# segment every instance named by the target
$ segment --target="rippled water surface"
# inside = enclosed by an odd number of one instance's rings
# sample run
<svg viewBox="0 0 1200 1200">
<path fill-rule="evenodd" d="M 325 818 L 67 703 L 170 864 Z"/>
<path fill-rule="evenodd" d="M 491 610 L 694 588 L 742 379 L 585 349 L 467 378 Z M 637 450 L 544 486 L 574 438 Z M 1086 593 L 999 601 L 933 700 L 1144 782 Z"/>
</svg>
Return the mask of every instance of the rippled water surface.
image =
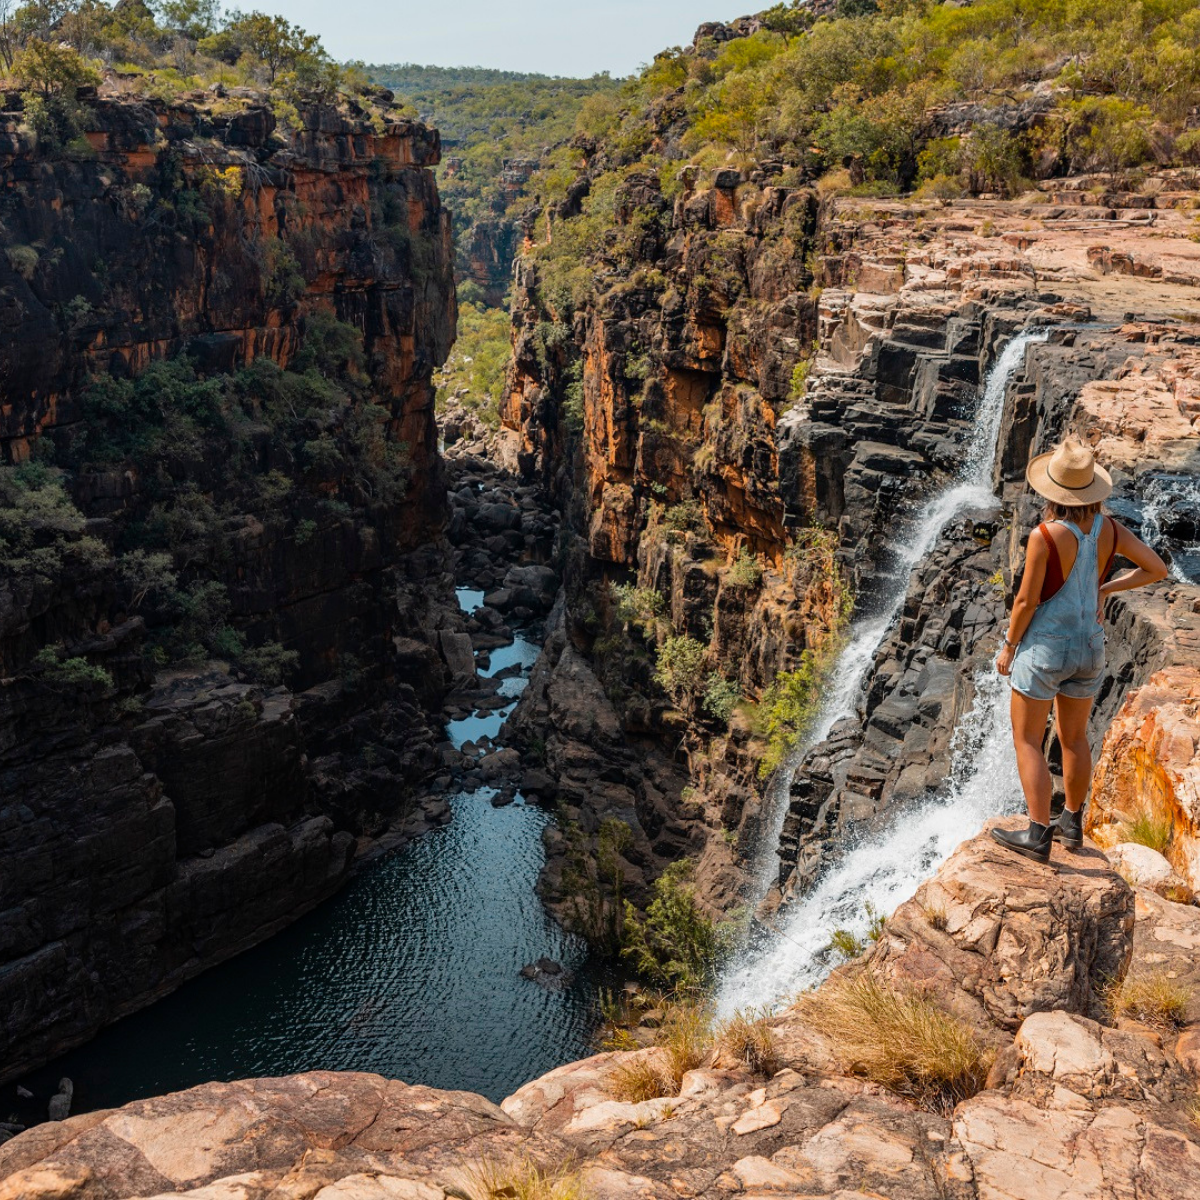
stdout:
<svg viewBox="0 0 1200 1200">
<path fill-rule="evenodd" d="M 546 955 L 581 973 L 586 957 L 581 943 L 563 932 L 545 913 L 533 889 L 542 861 L 540 832 L 548 817 L 540 810 L 520 803 L 493 809 L 488 790 L 454 798 L 454 819 L 351 881 L 337 896 L 268 942 L 208 972 L 149 1009 L 103 1031 L 95 1040 L 37 1074 L 38 1092 L 45 1092 L 65 1073 L 76 1082 L 76 1110 L 108 1106 L 210 1080 L 275 1075 L 320 1068 L 372 1071 L 408 1082 L 477 1091 L 498 1100 L 528 1079 L 589 1052 L 592 990 L 583 976 L 565 991 L 551 992 L 519 975 L 520 967 Z"/>
<path fill-rule="evenodd" d="M 408 1082 L 475 1091 L 499 1101 L 529 1079 L 588 1053 L 594 1026 L 594 989 L 583 941 L 565 933 L 546 913 L 534 889 L 544 858 L 541 836 L 548 814 L 521 801 L 493 808 L 493 790 L 484 788 L 452 797 L 453 820 L 357 875 L 337 895 L 259 947 L 210 970 L 159 1003 L 101 1032 L 94 1040 L 24 1080 L 43 1101 L 64 1074 L 75 1081 L 75 1111 L 106 1107 L 211 1081 L 324 1069 L 370 1071 Z M 505 672 L 503 694 L 516 700 L 539 653 L 538 645 L 518 635 L 513 644 L 492 651 L 484 675 Z M 561 962 L 575 978 L 554 992 L 521 977 L 519 969 L 543 956 Z M 448 733 L 457 744 L 486 732 L 494 737 L 509 706 L 497 713 L 448 723 Z M 459 602 L 468 614 L 480 605 L 483 593 L 459 588 Z"/>
</svg>

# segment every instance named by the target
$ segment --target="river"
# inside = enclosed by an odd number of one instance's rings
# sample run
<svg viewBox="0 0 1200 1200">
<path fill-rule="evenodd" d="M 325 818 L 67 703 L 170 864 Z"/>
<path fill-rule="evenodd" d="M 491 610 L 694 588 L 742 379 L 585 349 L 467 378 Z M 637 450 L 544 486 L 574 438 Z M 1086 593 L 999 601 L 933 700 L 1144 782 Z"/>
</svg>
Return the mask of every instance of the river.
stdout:
<svg viewBox="0 0 1200 1200">
<path fill-rule="evenodd" d="M 588 1055 L 596 1023 L 595 985 L 583 941 L 564 932 L 546 912 L 534 889 L 543 861 L 541 832 L 550 816 L 522 799 L 494 808 L 491 787 L 452 796 L 453 821 L 362 870 L 336 895 L 266 942 L 202 974 L 160 1002 L 101 1031 L 93 1040 L 33 1073 L 22 1082 L 35 1093 L 27 1119 L 44 1118 L 46 1098 L 64 1075 L 75 1082 L 74 1112 L 102 1108 L 215 1080 L 278 1075 L 317 1069 L 370 1071 L 411 1083 L 476 1091 L 496 1101 L 552 1067 Z M 501 690 L 516 703 L 539 649 L 519 632 L 510 646 L 493 650 L 483 675 L 506 673 Z M 447 723 L 447 735 L 456 745 L 498 732 L 508 708 Z M 520 969 L 544 956 L 561 963 L 572 978 L 553 990 L 520 976 Z M 459 603 L 468 613 L 482 601 L 481 593 L 460 588 Z"/>
</svg>

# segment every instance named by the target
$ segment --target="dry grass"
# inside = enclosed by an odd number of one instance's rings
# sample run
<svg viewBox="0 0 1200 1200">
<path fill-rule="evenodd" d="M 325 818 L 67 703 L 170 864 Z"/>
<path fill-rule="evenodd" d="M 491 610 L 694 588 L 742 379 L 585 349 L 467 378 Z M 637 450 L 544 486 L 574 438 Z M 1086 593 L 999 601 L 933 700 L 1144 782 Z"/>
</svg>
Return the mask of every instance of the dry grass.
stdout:
<svg viewBox="0 0 1200 1200">
<path fill-rule="evenodd" d="M 766 1076 L 772 1076 L 779 1068 L 779 1059 L 773 1034 L 768 1024 L 770 1014 L 765 1010 L 739 1011 L 722 1026 L 717 1035 L 717 1041 L 720 1049 L 743 1063 L 751 1070 Z"/>
<path fill-rule="evenodd" d="M 580 1174 L 570 1163 L 546 1168 L 531 1157 L 525 1156 L 502 1161 L 485 1159 L 463 1169 L 456 1186 L 446 1193 L 464 1200 L 593 1200 L 592 1194 L 584 1187 Z"/>
<path fill-rule="evenodd" d="M 634 1104 L 666 1096 L 677 1094 L 671 1087 L 671 1082 L 657 1063 L 651 1058 L 640 1058 L 631 1062 L 619 1064 L 606 1081 L 606 1089 L 613 1098 L 623 1102 Z"/>
<path fill-rule="evenodd" d="M 1190 989 L 1160 973 L 1129 976 L 1107 988 L 1104 997 L 1106 1006 L 1113 1020 L 1124 1016 L 1158 1028 L 1169 1029 L 1183 1024 L 1191 994 Z"/>
<path fill-rule="evenodd" d="M 1192 1123 L 1200 1127 L 1200 1096 L 1190 1103 L 1187 1109 L 1187 1114 Z"/>
<path fill-rule="evenodd" d="M 944 907 L 927 902 L 922 905 L 921 911 L 928 924 L 935 930 L 945 932 L 948 926 L 948 916 Z"/>
<path fill-rule="evenodd" d="M 679 1094 L 684 1075 L 702 1065 L 712 1051 L 715 1041 L 711 1012 L 703 1005 L 689 1001 L 662 1001 L 663 1015 L 661 1025 L 656 1032 L 655 1045 L 663 1052 L 653 1058 L 644 1058 L 618 1065 L 607 1079 L 607 1089 L 614 1098 L 632 1103 Z"/>
<path fill-rule="evenodd" d="M 674 1088 L 673 1094 L 677 1095 L 682 1084 L 683 1075 L 703 1064 L 714 1046 L 714 1040 L 711 1012 L 705 1007 L 693 1002 L 684 1002 L 667 1008 L 656 1042 L 666 1053 L 669 1076 Z"/>
<path fill-rule="evenodd" d="M 1169 818 L 1160 817 L 1144 809 L 1140 809 L 1131 819 L 1121 824 L 1119 834 L 1119 840 L 1143 845 L 1161 853 L 1165 852 L 1171 841 L 1173 829 L 1172 823 Z"/>
<path fill-rule="evenodd" d="M 983 1087 L 993 1055 L 980 1043 L 969 1026 L 944 1011 L 928 997 L 914 991 L 897 991 L 886 987 L 866 971 L 852 978 L 833 979 L 800 1000 L 800 1007 L 816 1029 L 828 1039 L 847 1070 L 870 1079 L 935 1111 L 948 1111 L 954 1104 L 975 1094 Z"/>
</svg>

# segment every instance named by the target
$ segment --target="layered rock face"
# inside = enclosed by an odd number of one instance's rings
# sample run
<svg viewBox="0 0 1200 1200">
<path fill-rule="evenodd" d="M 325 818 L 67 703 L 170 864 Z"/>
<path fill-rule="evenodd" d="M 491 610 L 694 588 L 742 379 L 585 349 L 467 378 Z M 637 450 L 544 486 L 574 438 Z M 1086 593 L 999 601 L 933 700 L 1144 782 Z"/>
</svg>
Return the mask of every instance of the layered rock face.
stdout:
<svg viewBox="0 0 1200 1200">
<path fill-rule="evenodd" d="M 1025 463 L 1071 430 L 1091 443 L 1116 480 L 1112 511 L 1175 562 L 1175 579 L 1161 587 L 1114 598 L 1108 605 L 1108 674 L 1091 721 L 1095 750 L 1129 689 L 1163 667 L 1188 664 L 1197 652 L 1196 584 L 1189 582 L 1194 518 L 1190 496 L 1200 450 L 1193 400 L 1196 327 L 1182 322 L 1197 264 L 1186 221 L 1165 193 L 1151 229 L 1141 208 L 1085 210 L 1053 194 L 1046 203 L 956 202 L 932 209 L 915 202 L 881 202 L 867 211 L 847 200 L 830 205 L 821 228 L 830 252 L 822 258 L 822 352 L 809 378 L 807 410 L 785 424 L 780 461 L 791 468 L 796 506 L 835 520 L 859 581 L 860 607 L 868 616 L 895 581 L 888 572 L 915 526 L 916 501 L 963 477 L 961 417 L 974 411 L 973 393 L 997 345 L 1018 327 L 1049 329 L 1047 339 L 1030 345 L 1007 384 L 991 480 L 1005 507 L 960 505 L 911 576 L 896 625 L 877 647 L 859 698 L 826 741 L 812 749 L 794 778 L 781 847 L 783 890 L 803 890 L 826 863 L 826 844 L 870 825 L 886 808 L 947 790 L 953 733 L 976 700 L 980 672 L 987 672 L 1039 504 L 1023 485 Z M 1142 272 L 1132 273 L 1128 290 L 1113 283 L 1112 273 L 1142 260 L 1171 264 L 1156 271 L 1157 290 L 1140 290 Z M 868 415 L 877 425 L 846 439 L 845 426 Z M 1140 304 L 1139 320 L 1125 322 L 1125 304 Z"/>
<path fill-rule="evenodd" d="M 247 94 L 168 106 L 105 89 L 89 111 L 89 153 L 44 154 L 25 139 L 16 114 L 3 117 L 1 168 L 10 202 L 3 215 L 7 251 L 0 255 L 3 461 L 33 473 L 57 454 L 87 537 L 66 545 L 64 570 L 17 566 L 0 577 L 0 825 L 7 860 L 0 884 L 0 1055 L 7 1078 L 49 1057 L 213 963 L 261 940 L 327 895 L 345 878 L 357 846 L 388 829 L 421 829 L 418 784 L 439 766 L 435 714 L 450 680 L 439 631 L 462 628 L 440 532 L 444 507 L 430 377 L 454 337 L 450 234 L 431 171 L 439 155 L 437 133 L 409 121 L 376 121 L 315 109 L 285 138 L 269 109 Z M 343 457 L 320 469 L 272 426 L 267 399 L 196 441 L 165 442 L 159 457 L 101 454 L 102 413 L 91 379 L 137 377 L 154 362 L 183 362 L 219 396 L 249 367 L 292 369 L 317 328 L 341 330 L 361 345 L 351 402 L 313 372 L 310 386 L 331 388 L 329 415 L 312 420 L 300 439 L 342 438 Z M 159 666 L 120 558 L 164 509 L 196 530 L 171 542 L 170 559 L 186 604 L 218 588 L 228 626 L 252 646 L 275 641 L 298 657 L 293 689 L 236 678 L 224 662 Z M 385 500 L 370 494 L 372 455 L 385 456 L 402 455 L 406 478 Z M 38 665 L 38 650 L 58 643 L 61 654 L 94 670 L 81 684 Z M 165 392 L 150 413 L 168 413 L 174 399 Z"/>
<path fill-rule="evenodd" d="M 1092 801 L 1087 817 L 1089 833 L 1107 847 L 1120 844 L 1128 824 L 1145 817 L 1162 825 L 1170 862 L 1192 891 L 1200 890 L 1200 723 L 1197 718 L 1200 701 L 1200 680 L 1193 666 L 1177 665 L 1153 674 L 1145 685 L 1130 693 L 1105 735 L 1093 787 Z"/>
<path fill-rule="evenodd" d="M 1117 1027 L 1094 1020 L 1100 975 L 1166 960 L 1174 967 L 1186 962 L 1186 940 L 1200 935 L 1197 910 L 1131 891 L 1093 846 L 1076 855 L 1058 851 L 1050 868 L 1024 862 L 1001 851 L 986 834 L 964 844 L 916 898 L 898 911 L 871 953 L 769 1024 L 777 1063 L 758 1074 L 721 1049 L 683 1075 L 678 1094 L 633 1103 L 614 1096 L 619 1069 L 658 1061 L 663 1049 L 601 1054 L 536 1079 L 496 1106 L 477 1096 L 415 1087 L 365 1074 L 320 1072 L 283 1079 L 217 1084 L 41 1126 L 0 1147 L 0 1197 L 16 1199 L 235 1195 L 250 1200 L 281 1194 L 360 1200 L 484 1195 L 533 1163 L 552 1173 L 565 1168 L 582 1194 L 599 1198 L 868 1196 L 981 1198 L 1055 1195 L 1106 1198 L 1132 1193 L 1165 1200 L 1191 1197 L 1200 1167 L 1200 1129 L 1189 1115 L 1199 1079 L 1190 1030 L 1164 1034 L 1126 1020 Z M 935 996 L 996 1052 L 985 1085 L 943 1112 L 922 1108 L 856 1073 L 848 1048 L 815 1030 L 805 1010 L 845 978 L 865 978 Z M 1006 969 L 981 972 L 991 942 L 1000 949 Z"/>
</svg>

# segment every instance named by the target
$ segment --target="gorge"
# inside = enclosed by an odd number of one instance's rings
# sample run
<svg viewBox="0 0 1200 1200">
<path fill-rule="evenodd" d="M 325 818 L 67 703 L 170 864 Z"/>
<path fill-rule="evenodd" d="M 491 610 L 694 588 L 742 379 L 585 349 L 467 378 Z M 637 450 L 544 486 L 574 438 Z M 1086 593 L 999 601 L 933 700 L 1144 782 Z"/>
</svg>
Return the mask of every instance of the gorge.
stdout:
<svg viewBox="0 0 1200 1200">
<path fill-rule="evenodd" d="M 387 88 L 349 74 L 325 94 L 287 83 L 290 111 L 258 80 L 161 90 L 161 80 L 112 64 L 77 86 L 74 140 L 38 133 L 29 88 L 5 93 L 0 426 L 0 1198 L 196 1196 L 201 1199 L 525 1196 L 503 1171 L 532 1171 L 531 1197 L 1076 1195 L 1188 1196 L 1199 1173 L 1200 726 L 1200 246 L 1195 229 L 1200 177 L 1184 148 L 1129 168 L 1033 151 L 1069 90 L 1052 71 L 985 116 L 964 101 L 931 104 L 921 153 L 982 141 L 996 118 L 1021 145 L 1028 178 L 882 179 L 881 158 L 759 137 L 752 152 L 710 118 L 722 88 L 848 26 L 862 46 L 910 17 L 803 4 L 701 29 L 623 89 L 578 84 L 575 127 L 486 185 L 455 248 L 439 183 L 457 196 L 478 166 L 443 165 L 439 136 Z M 1108 666 L 1090 728 L 1097 767 L 1082 859 L 1056 849 L 1053 870 L 1008 862 L 977 833 L 1022 808 L 994 649 L 1037 510 L 1023 483 L 1025 462 L 1070 430 L 1085 438 L 1115 477 L 1111 510 L 1171 560 L 1171 580 L 1107 602 Z M 968 1081 L 934 1093 L 871 1074 L 822 1023 L 822 1006 L 860 985 L 919 1000 L 975 1049 Z M 511 259 L 510 332 L 502 393 L 482 400 L 455 338 L 456 282 L 482 311 L 495 306 Z M 1113 1006 L 1125 978 L 1176 989 L 1170 1021 Z M 706 1011 L 695 1058 L 676 1062 L 678 1009 Z M 1155 826 L 1161 855 L 1129 831 Z"/>
</svg>

